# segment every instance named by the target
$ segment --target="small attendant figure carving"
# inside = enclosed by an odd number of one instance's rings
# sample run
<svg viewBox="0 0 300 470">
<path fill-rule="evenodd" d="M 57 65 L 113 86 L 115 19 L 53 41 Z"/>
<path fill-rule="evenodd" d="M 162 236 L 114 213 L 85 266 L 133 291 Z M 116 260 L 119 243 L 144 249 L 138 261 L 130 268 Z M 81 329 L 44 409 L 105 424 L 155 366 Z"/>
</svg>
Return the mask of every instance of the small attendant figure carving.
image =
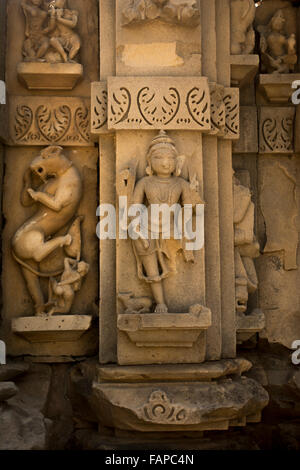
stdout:
<svg viewBox="0 0 300 470">
<path fill-rule="evenodd" d="M 131 0 L 130 5 L 123 10 L 123 24 L 127 25 L 139 22 L 149 21 L 157 19 L 160 19 L 167 22 L 182 24 L 186 24 L 192 26 L 196 26 L 199 22 L 200 15 L 196 0 Z"/>
<path fill-rule="evenodd" d="M 197 204 L 204 204 L 198 191 L 198 182 L 195 175 L 190 183 L 180 176 L 184 160 L 184 156 L 179 156 L 173 141 L 164 131 L 160 131 L 159 135 L 154 138 L 149 148 L 147 156 L 148 166 L 146 170 L 147 175 L 134 184 L 135 176 L 129 168 L 120 173 L 117 185 L 119 195 L 126 195 L 133 204 L 142 204 L 147 201 L 148 225 L 148 237 L 132 240 L 133 248 L 137 263 L 138 278 L 150 284 L 156 306 L 155 313 L 167 313 L 168 309 L 162 281 L 176 271 L 176 254 L 181 249 L 186 262 L 194 262 L 193 252 L 185 249 L 185 240 L 175 240 L 173 236 L 175 220 L 173 216 L 170 226 L 171 239 L 164 238 L 170 225 L 164 226 L 164 219 L 159 217 L 153 221 L 151 206 L 164 204 L 170 207 L 180 202 L 182 206 L 189 203 L 193 208 Z"/>
<path fill-rule="evenodd" d="M 252 202 L 250 190 L 245 186 L 241 184 L 237 177 L 233 175 L 234 212 L 234 225 L 235 247 L 235 273 L 236 295 L 236 313 L 246 313 L 249 294 L 253 293 L 257 290 L 258 282 L 256 271 L 253 259 L 259 257 L 259 246 L 254 233 L 254 203 Z"/>
<path fill-rule="evenodd" d="M 296 38 L 295 34 L 287 35 L 284 30 L 285 18 L 282 10 L 278 10 L 273 16 L 270 22 L 267 26 L 260 26 L 257 28 L 261 35 L 260 44 L 260 48 L 262 64 L 262 71 L 269 73 L 286 73 L 293 72 L 295 68 L 295 64 L 297 63 L 296 44 Z"/>
<path fill-rule="evenodd" d="M 64 270 L 58 283 L 54 278 L 50 278 L 49 287 L 49 298 L 47 306 L 54 305 L 48 313 L 48 315 L 52 315 L 55 313 L 69 313 L 73 303 L 76 292 L 80 290 L 83 278 L 88 273 L 89 265 L 82 261 L 79 262 L 71 258 L 64 258 Z"/>
<path fill-rule="evenodd" d="M 50 4 L 50 13 L 54 19 L 54 31 L 50 40 L 52 46 L 61 56 L 64 62 L 75 62 L 74 60 L 79 51 L 81 46 L 81 42 L 78 34 L 74 32 L 74 28 L 76 28 L 78 21 L 78 12 L 74 10 L 70 10 L 66 8 L 66 0 L 53 0 Z"/>
<path fill-rule="evenodd" d="M 55 235 L 71 222 L 78 208 L 82 195 L 82 181 L 78 171 L 70 160 L 62 154 L 63 150 L 60 146 L 51 146 L 42 150 L 39 156 L 34 159 L 24 175 L 24 183 L 21 198 L 22 206 L 30 206 L 36 204 L 36 212 L 17 231 L 12 240 L 12 253 L 15 260 L 19 263 L 30 294 L 35 304 L 36 315 L 44 315 L 46 306 L 40 283 L 40 278 L 47 278 L 59 276 L 63 271 L 47 273 L 39 271 L 39 263 L 46 259 L 49 255 L 59 248 L 64 247 L 67 255 L 76 257 L 77 263 L 80 258 L 80 247 L 81 243 L 80 226 L 81 216 L 74 221 L 66 235 Z M 40 182 L 39 188 L 33 189 L 32 175 L 37 175 Z M 65 262 L 65 277 L 60 281 L 65 281 L 68 274 Z"/>
</svg>

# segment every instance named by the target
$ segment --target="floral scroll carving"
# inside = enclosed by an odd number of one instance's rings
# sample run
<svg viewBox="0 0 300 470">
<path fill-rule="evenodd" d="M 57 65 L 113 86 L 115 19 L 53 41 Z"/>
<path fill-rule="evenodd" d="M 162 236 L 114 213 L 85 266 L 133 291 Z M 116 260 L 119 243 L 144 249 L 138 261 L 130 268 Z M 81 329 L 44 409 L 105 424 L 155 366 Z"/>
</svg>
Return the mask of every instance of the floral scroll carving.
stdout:
<svg viewBox="0 0 300 470">
<path fill-rule="evenodd" d="M 22 98 L 21 102 L 17 99 L 12 104 L 10 122 L 11 127 L 10 132 L 12 140 L 18 144 L 29 145 L 59 144 L 70 145 L 74 144 L 83 145 L 90 145 L 90 110 L 88 102 L 78 99 L 69 99 L 65 98 L 65 104 L 61 104 L 57 99 L 51 100 L 47 103 L 40 98 L 35 98 Z"/>
<path fill-rule="evenodd" d="M 288 108 L 272 108 L 264 107 L 261 109 L 260 122 L 260 140 L 259 149 L 260 153 L 293 153 L 294 149 L 294 125 L 295 109 L 290 107 Z"/>
</svg>

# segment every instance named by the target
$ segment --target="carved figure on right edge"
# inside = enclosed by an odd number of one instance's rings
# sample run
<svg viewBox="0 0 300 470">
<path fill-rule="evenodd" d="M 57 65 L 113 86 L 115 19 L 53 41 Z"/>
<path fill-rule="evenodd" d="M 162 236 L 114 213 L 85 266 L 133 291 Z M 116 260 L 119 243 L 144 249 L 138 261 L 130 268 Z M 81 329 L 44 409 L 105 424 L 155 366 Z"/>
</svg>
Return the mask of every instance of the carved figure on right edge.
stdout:
<svg viewBox="0 0 300 470">
<path fill-rule="evenodd" d="M 253 259 L 259 257 L 259 246 L 254 233 L 254 203 L 252 202 L 250 189 L 240 183 L 237 177 L 233 175 L 234 216 L 234 232 L 235 274 L 236 296 L 236 313 L 244 313 L 247 309 L 247 305 L 249 294 L 256 292 L 258 285 L 258 281 L 255 267 Z"/>
<path fill-rule="evenodd" d="M 249 54 L 253 53 L 255 42 L 255 33 L 253 27 L 253 23 L 255 16 L 256 8 L 253 0 L 231 0 L 231 54 Z"/>
<path fill-rule="evenodd" d="M 285 21 L 283 10 L 278 10 L 273 16 L 267 26 L 258 26 L 258 30 L 260 33 L 260 48 L 262 67 L 262 71 L 269 73 L 289 73 L 294 71 L 297 62 L 296 45 L 296 38 L 295 34 L 287 35 L 284 30 Z"/>
<path fill-rule="evenodd" d="M 119 196 L 126 196 L 134 204 L 142 204 L 147 200 L 148 234 L 146 238 L 138 238 L 132 241 L 133 249 L 137 263 L 138 278 L 150 285 L 156 306 L 155 313 L 168 313 L 168 308 L 162 281 L 176 271 L 176 255 L 178 251 L 182 251 L 186 262 L 194 262 L 194 256 L 193 251 L 185 250 L 185 240 L 176 240 L 172 237 L 174 224 L 173 219 L 170 232 L 171 236 L 170 240 L 162 236 L 170 226 L 164 227 L 164 220 L 151 220 L 151 205 L 160 205 L 165 204 L 170 207 L 180 202 L 182 206 L 189 203 L 193 208 L 197 204 L 204 204 L 197 189 L 199 185 L 195 174 L 190 183 L 180 176 L 184 160 L 184 157 L 178 155 L 174 142 L 163 130 L 151 142 L 147 155 L 148 166 L 146 170 L 147 175 L 141 179 L 135 184 L 135 173 L 133 176 L 127 168 L 119 176 L 117 186 Z M 130 194 L 130 188 L 132 188 L 132 194 Z"/>
</svg>

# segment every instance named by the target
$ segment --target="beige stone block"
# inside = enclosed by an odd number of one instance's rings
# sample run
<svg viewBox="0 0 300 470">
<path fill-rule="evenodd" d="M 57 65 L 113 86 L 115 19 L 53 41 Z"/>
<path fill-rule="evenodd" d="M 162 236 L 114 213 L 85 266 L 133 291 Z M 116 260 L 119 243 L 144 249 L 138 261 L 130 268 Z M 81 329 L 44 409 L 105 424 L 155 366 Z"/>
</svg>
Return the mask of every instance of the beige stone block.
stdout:
<svg viewBox="0 0 300 470">
<path fill-rule="evenodd" d="M 53 64 L 49 63 L 23 62 L 18 64 L 17 71 L 19 80 L 30 90 L 72 90 L 80 79 L 82 79 L 83 73 L 83 67 L 81 64 L 71 63 L 57 63 Z"/>
<path fill-rule="evenodd" d="M 206 131 L 211 130 L 210 117 L 210 92 L 207 78 L 201 77 L 125 77 L 108 77 L 108 129 L 143 129 L 147 130 L 154 129 L 180 129 Z"/>
<path fill-rule="evenodd" d="M 240 139 L 233 141 L 233 154 L 248 153 L 254 153 L 254 154 L 258 152 L 258 125 L 257 108 L 254 106 L 240 106 Z"/>
<path fill-rule="evenodd" d="M 211 313 L 209 309 L 203 308 L 201 312 L 196 314 L 181 314 L 175 313 L 155 314 L 122 314 L 118 316 L 118 364 L 141 364 L 170 363 L 203 362 L 204 358 L 206 342 L 203 332 L 211 326 Z"/>
<path fill-rule="evenodd" d="M 9 130 L 11 143 L 15 145 L 34 146 L 46 145 L 81 146 L 93 146 L 90 136 L 90 101 L 84 98 L 56 97 L 50 97 L 46 98 L 38 96 L 27 97 L 23 96 L 15 96 L 11 98 L 9 110 Z"/>
<path fill-rule="evenodd" d="M 261 74 L 259 77 L 259 86 L 267 98 L 271 103 L 276 103 L 287 104 L 291 102 L 291 97 L 294 91 L 295 91 L 292 87 L 292 83 L 297 80 L 300 80 L 300 74 L 291 73 L 289 74 Z"/>
<path fill-rule="evenodd" d="M 264 106 L 260 108 L 259 117 L 259 153 L 264 154 L 272 153 L 283 154 L 290 154 L 294 152 L 294 131 L 295 107 L 270 107 Z"/>
<path fill-rule="evenodd" d="M 251 338 L 255 334 L 261 332 L 265 327 L 265 317 L 264 313 L 258 310 L 254 310 L 250 315 L 247 315 L 240 313 L 237 316 L 237 344 L 241 344 Z"/>
<path fill-rule="evenodd" d="M 220 429 L 227 429 L 231 424 L 235 425 L 237 421 L 260 412 L 268 404 L 268 394 L 260 385 L 251 379 L 242 377 L 231 380 L 226 379 L 221 382 L 201 383 L 171 383 L 125 384 L 93 383 L 94 411 L 98 419 L 106 426 L 113 426 L 119 429 L 148 432 L 155 431 L 192 431 Z"/>
<path fill-rule="evenodd" d="M 28 341 L 34 343 L 49 342 L 53 341 L 57 342 L 62 341 L 76 341 L 91 327 L 92 317 L 88 315 L 56 315 L 58 316 L 42 317 L 20 317 L 12 320 L 12 331 L 16 334 L 20 335 Z"/>
<path fill-rule="evenodd" d="M 135 383 L 157 381 L 198 382 L 206 382 L 223 377 L 227 375 L 240 375 L 250 369 L 252 365 L 248 360 L 241 358 L 208 362 L 199 364 L 150 365 L 124 366 L 112 365 L 102 366 L 97 369 L 98 382 L 118 382 Z"/>
<path fill-rule="evenodd" d="M 231 55 L 230 59 L 231 69 L 231 82 L 232 86 L 236 86 L 241 87 L 248 85 L 253 81 L 256 74 L 258 70 L 259 64 L 259 56 L 254 54 L 250 54 L 248 55 Z"/>
</svg>

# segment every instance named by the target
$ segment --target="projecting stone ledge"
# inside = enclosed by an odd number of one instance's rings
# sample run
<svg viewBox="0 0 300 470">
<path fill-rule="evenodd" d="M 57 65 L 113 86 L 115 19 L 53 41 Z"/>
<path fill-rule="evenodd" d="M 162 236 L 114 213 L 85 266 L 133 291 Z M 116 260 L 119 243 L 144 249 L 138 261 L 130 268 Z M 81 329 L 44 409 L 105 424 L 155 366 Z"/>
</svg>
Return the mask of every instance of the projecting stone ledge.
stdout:
<svg viewBox="0 0 300 470">
<path fill-rule="evenodd" d="M 18 64 L 17 71 L 19 80 L 30 90 L 72 90 L 83 75 L 83 67 L 81 64 L 73 63 L 48 63 L 26 62 L 22 62 Z"/>
<path fill-rule="evenodd" d="M 226 430 L 231 426 L 244 426 L 248 422 L 259 422 L 261 417 L 261 411 L 268 403 L 268 395 L 262 386 L 255 381 L 244 377 L 232 379 L 223 379 L 222 382 L 182 383 L 115 384 L 109 383 L 93 383 L 93 410 L 101 424 L 109 427 L 113 427 L 124 430 L 148 432 L 163 431 L 193 431 Z"/>
<path fill-rule="evenodd" d="M 261 74 L 259 77 L 259 86 L 264 92 L 266 96 L 271 103 L 288 103 L 291 99 L 292 93 L 296 90 L 292 88 L 292 83 L 295 81 L 300 80 L 300 74 Z"/>
<path fill-rule="evenodd" d="M 155 313 L 145 314 L 122 314 L 118 316 L 118 363 L 122 365 L 139 364 L 187 363 L 202 362 L 205 360 L 205 353 L 206 343 L 205 332 L 211 325 L 211 311 L 204 307 L 199 306 L 199 310 L 192 311 L 189 313 L 167 313 L 159 314 Z"/>
<path fill-rule="evenodd" d="M 62 342 L 76 341 L 91 327 L 92 317 L 88 315 L 58 315 L 56 316 L 41 316 L 16 318 L 12 320 L 12 331 L 15 333 L 20 335 L 28 341 L 34 343 L 42 343 L 54 341 L 64 341 Z"/>
</svg>

